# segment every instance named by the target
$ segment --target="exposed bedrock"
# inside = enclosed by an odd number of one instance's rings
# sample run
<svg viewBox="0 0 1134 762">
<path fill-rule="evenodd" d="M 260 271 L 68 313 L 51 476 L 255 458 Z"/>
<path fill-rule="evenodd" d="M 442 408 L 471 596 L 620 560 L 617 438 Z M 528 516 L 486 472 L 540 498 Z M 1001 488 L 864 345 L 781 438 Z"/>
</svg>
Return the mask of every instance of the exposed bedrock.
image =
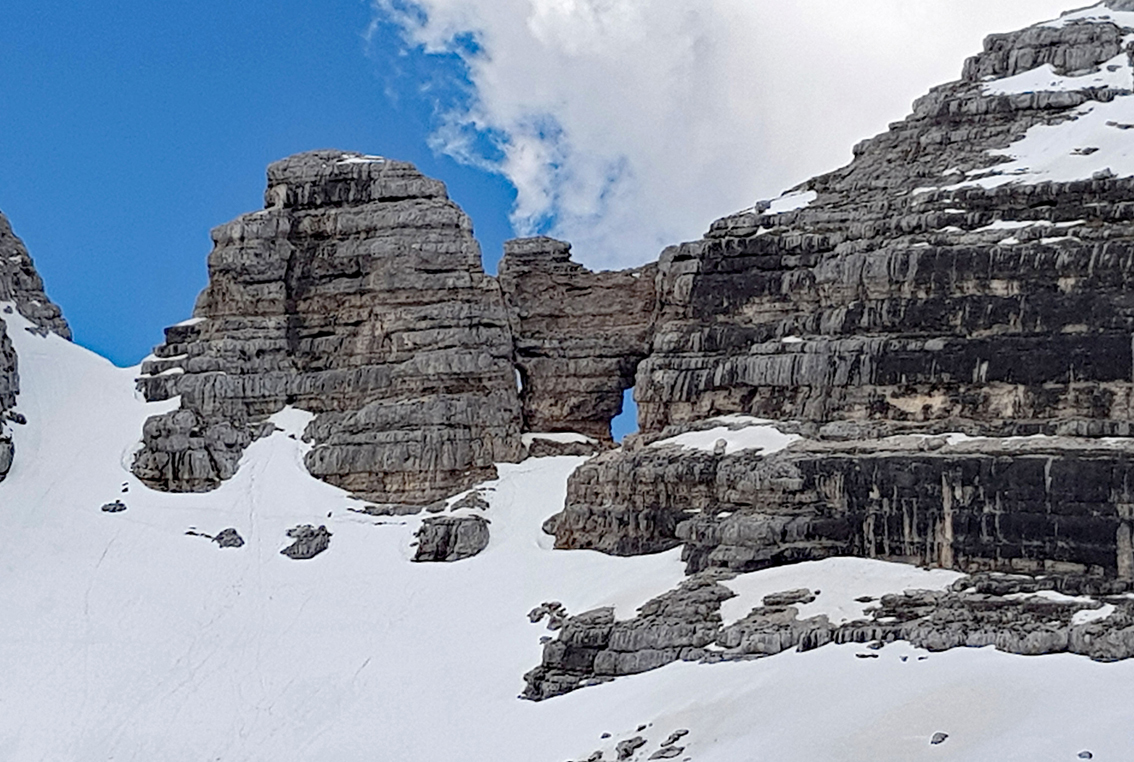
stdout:
<svg viewBox="0 0 1134 762">
<path fill-rule="evenodd" d="M 42 335 L 53 332 L 67 339 L 71 339 L 71 333 L 59 307 L 46 296 L 43 283 L 23 242 L 15 235 L 7 218 L 0 212 L 0 303 L 9 303 L 4 312 L 0 312 L 0 482 L 9 474 L 15 458 L 15 446 L 10 433 L 10 427 L 24 421 L 23 416 L 14 412 L 20 387 L 17 354 L 8 333 L 10 327 L 3 317 L 16 311 L 33 324 L 30 329 Z"/>
<path fill-rule="evenodd" d="M 498 277 L 511 316 L 517 367 L 522 377 L 522 400 L 525 430 L 535 432 L 579 432 L 603 441 L 611 441 L 610 421 L 622 411 L 623 392 L 633 386 L 637 367 L 648 351 L 653 312 L 656 265 L 614 272 L 593 272 L 570 259 L 570 244 L 544 237 L 507 241 Z"/>
<path fill-rule="evenodd" d="M 718 662 L 771 656 L 791 649 L 806 651 L 832 644 L 862 643 L 876 649 L 900 640 L 935 653 L 961 647 L 994 646 L 997 650 L 1024 655 L 1074 653 L 1104 662 L 1134 658 L 1134 605 L 1123 585 L 1101 584 L 1076 576 L 1040 578 L 980 574 L 960 579 L 949 590 L 913 590 L 884 596 L 860 618 L 833 624 L 825 614 L 802 619 L 795 605 L 775 605 L 771 595 L 737 622 L 723 623 L 720 604 L 737 595 L 723 583 L 734 575 L 715 571 L 694 575 L 675 589 L 645 604 L 632 620 L 617 620 L 609 607 L 562 619 L 556 637 L 545 644 L 541 664 L 526 674 L 525 699 L 542 700 L 622 676 L 645 672 L 678 661 Z"/>
<path fill-rule="evenodd" d="M 488 546 L 490 538 L 489 521 L 480 516 L 466 515 L 464 516 L 438 516 L 426 518 L 415 535 L 417 539 L 417 546 L 413 560 L 417 562 L 451 562 L 470 558 L 478 554 Z"/>
<path fill-rule="evenodd" d="M 521 416 L 514 374 L 510 328 L 497 283 L 484 274 L 469 218 L 447 197 L 443 183 L 424 177 L 409 164 L 337 151 L 317 151 L 288 158 L 269 166 L 266 208 L 214 229 L 208 286 L 198 299 L 193 319 L 166 330 L 166 341 L 144 365 L 139 385 L 149 401 L 181 396 L 181 409 L 146 422 L 143 448 L 134 461 L 134 472 L 149 485 L 169 491 L 204 491 L 235 473 L 243 449 L 263 431 L 267 417 L 289 405 L 317 414 L 304 436 L 315 444 L 305 459 L 311 474 L 377 502 L 428 504 L 495 475 L 494 463 L 519 459 Z"/>
<path fill-rule="evenodd" d="M 967 62 L 962 80 L 936 88 L 916 103 L 911 117 L 858 146 L 852 164 L 801 185 L 798 209 L 778 213 L 766 203 L 715 222 L 705 239 L 668 249 L 660 260 L 652 351 L 639 368 L 636 391 L 643 431 L 723 413 L 745 413 L 783 420 L 885 420 L 920 423 L 928 430 L 947 430 L 963 420 L 990 433 L 1027 433 L 1050 422 L 1075 435 L 1128 435 L 1134 414 L 1134 315 L 1127 286 L 1134 272 L 1134 180 L 1103 172 L 1076 182 L 1018 182 L 994 174 L 1007 157 L 994 153 L 1022 139 L 1030 128 L 1080 118 L 1086 109 L 1131 96 L 1128 31 L 1110 23 L 1075 22 L 989 37 L 983 53 Z M 1130 83 L 1126 87 L 1087 85 L 1026 92 L 994 81 L 1048 64 L 1059 74 L 1122 71 Z M 1098 147 L 1067 145 L 1087 157 Z M 991 188 L 972 184 L 989 173 Z"/>
<path fill-rule="evenodd" d="M 1061 437 L 952 439 L 942 437 L 904 436 L 881 439 L 803 439 L 767 456 L 755 449 L 716 453 L 660 443 L 606 453 L 582 465 L 570 478 L 565 509 L 545 523 L 560 548 L 589 548 L 622 555 L 655 552 L 681 545 L 690 573 L 709 568 L 750 571 L 791 562 L 849 555 L 975 571 L 1072 572 L 1128 580 L 1134 577 L 1134 440 L 1098 440 Z"/>
</svg>

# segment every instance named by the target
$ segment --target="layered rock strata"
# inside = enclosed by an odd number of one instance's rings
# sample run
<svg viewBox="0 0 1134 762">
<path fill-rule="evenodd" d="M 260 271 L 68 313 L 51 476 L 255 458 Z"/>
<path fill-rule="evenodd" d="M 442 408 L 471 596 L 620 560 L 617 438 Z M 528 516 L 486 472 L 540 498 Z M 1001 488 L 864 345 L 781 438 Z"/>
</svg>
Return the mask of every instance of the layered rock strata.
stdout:
<svg viewBox="0 0 1134 762">
<path fill-rule="evenodd" d="M 498 277 L 511 317 L 516 364 L 522 380 L 521 398 L 526 432 L 578 432 L 608 443 L 611 438 L 610 421 L 622 412 L 623 392 L 633 386 L 638 363 L 647 355 L 654 308 L 655 265 L 614 272 L 593 272 L 570 259 L 570 244 L 550 238 L 542 237 L 507 241 Z"/>
<path fill-rule="evenodd" d="M 776 453 L 760 449 L 690 448 L 666 439 L 604 454 L 582 465 L 569 479 L 566 508 L 544 525 L 560 548 L 588 548 L 621 555 L 657 552 L 681 545 L 690 573 L 713 567 L 744 572 L 792 562 L 848 555 L 972 571 L 1073 572 L 1134 580 L 1134 439 L 946 437 L 911 435 L 882 438 L 799 438 Z M 728 437 L 779 429 L 802 431 L 807 427 L 735 424 Z"/>
<path fill-rule="evenodd" d="M 71 338 L 70 329 L 59 308 L 46 296 L 43 283 L 23 242 L 15 235 L 7 218 L 0 212 L 0 303 L 9 303 L 0 314 L 0 482 L 9 473 L 15 459 L 15 447 L 8 427 L 22 421 L 24 417 L 14 412 L 19 391 L 18 359 L 8 332 L 8 325 L 4 319 L 4 313 L 12 314 L 16 311 L 33 324 L 35 331 L 44 333 L 53 332 L 67 339 Z"/>
<path fill-rule="evenodd" d="M 716 222 L 704 239 L 668 249 L 659 261 L 653 346 L 638 370 L 636 391 L 644 442 L 657 441 L 713 416 L 740 414 L 793 422 L 805 440 L 777 454 L 627 447 L 589 462 L 572 479 L 565 511 L 548 524 L 562 548 L 593 548 L 615 553 L 653 552 L 683 544 L 690 569 L 744 569 L 840 554 L 862 555 L 966 569 L 1039 570 L 1061 565 L 1126 579 L 1132 574 L 1128 478 L 1134 404 L 1134 316 L 1128 292 L 1134 277 L 1134 167 L 1124 158 L 1134 114 L 1133 19 L 1100 6 L 1018 32 L 988 37 L 983 53 L 967 61 L 961 80 L 935 89 L 915 103 L 913 115 L 857 148 L 851 165 L 809 181 L 784 197 Z M 979 438 L 971 442 L 932 436 L 958 433 Z"/>
<path fill-rule="evenodd" d="M 1128 27 L 1102 10 L 986 39 L 984 52 L 968 61 L 961 80 L 935 89 L 915 103 L 913 114 L 884 134 L 858 145 L 851 165 L 803 184 L 791 195 L 715 222 L 705 239 L 668 249 L 659 261 L 657 327 L 637 381 L 641 427 L 647 432 L 721 413 L 744 413 L 783 420 L 884 420 L 921 423 L 926 430 L 950 431 L 965 423 L 990 433 L 1030 433 L 1045 426 L 1072 435 L 1129 434 L 1134 386 L 1133 319 L 1126 288 L 1134 266 L 1134 183 L 1117 147 L 1134 99 Z"/>
<path fill-rule="evenodd" d="M 497 284 L 484 273 L 469 219 L 447 196 L 443 183 L 422 176 L 410 164 L 336 151 L 319 151 L 291 157 L 269 166 L 266 208 L 213 230 L 215 247 L 209 258 L 209 285 L 198 299 L 193 319 L 166 330 L 166 341 L 143 366 L 139 386 L 150 401 L 181 396 L 180 410 L 149 419 L 133 469 L 150 486 L 171 491 L 208 491 L 235 472 L 242 450 L 262 431 L 267 417 L 289 405 L 317 414 L 304 434 L 315 445 L 304 461 L 313 475 L 376 502 L 426 504 L 494 476 L 494 462 L 516 461 L 520 455 L 520 409 L 513 367 L 510 328 Z"/>
<path fill-rule="evenodd" d="M 562 622 L 556 637 L 545 644 L 541 664 L 526 674 L 525 698 L 541 700 L 619 677 L 643 672 L 678 661 L 714 662 L 758 658 L 792 650 L 807 651 L 830 644 L 867 643 L 872 650 L 900 640 L 934 653 L 960 647 L 993 646 L 999 650 L 1024 655 L 1074 653 L 1104 662 L 1134 658 L 1134 602 L 1124 592 L 1128 587 L 1070 575 L 1041 579 L 985 574 L 963 578 L 945 591 L 914 590 L 884 596 L 867 609 L 866 617 L 833 624 L 825 614 L 802 619 L 795 605 L 775 605 L 770 596 L 740 620 L 725 625 L 720 612 L 721 604 L 737 595 L 723 583 L 734 575 L 718 571 L 699 574 L 642 607 L 634 619 L 617 621 L 609 607 L 579 614 Z M 857 654 L 865 659 L 877 654 L 869 650 Z"/>
</svg>

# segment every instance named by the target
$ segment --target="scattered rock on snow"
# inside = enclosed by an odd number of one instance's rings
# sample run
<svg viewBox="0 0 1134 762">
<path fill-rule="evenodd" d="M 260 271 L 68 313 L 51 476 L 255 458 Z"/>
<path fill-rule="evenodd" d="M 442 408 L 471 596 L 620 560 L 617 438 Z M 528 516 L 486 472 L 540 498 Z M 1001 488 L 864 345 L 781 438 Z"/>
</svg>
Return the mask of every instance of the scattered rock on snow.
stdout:
<svg viewBox="0 0 1134 762">
<path fill-rule="evenodd" d="M 320 525 L 317 529 L 311 525 L 300 525 L 288 530 L 287 535 L 295 540 L 292 544 L 279 552 L 284 555 L 294 560 L 305 560 L 310 559 L 326 550 L 329 546 L 331 534 L 324 525 Z"/>
<path fill-rule="evenodd" d="M 101 507 L 101 512 L 114 513 L 122 512 L 127 510 L 127 505 L 121 501 L 108 502 Z"/>
<path fill-rule="evenodd" d="M 647 743 L 645 739 L 640 736 L 635 737 L 619 742 L 616 746 L 617 760 L 627 760 L 631 758 L 636 751 Z"/>
<path fill-rule="evenodd" d="M 676 758 L 677 757 L 684 752 L 684 747 L 672 746 L 663 747 L 656 751 L 648 758 L 649 760 L 668 759 Z"/>
<path fill-rule="evenodd" d="M 941 732 L 936 732 L 932 737 L 930 741 L 930 745 L 939 745 L 945 742 L 948 738 L 948 734 Z"/>
<path fill-rule="evenodd" d="M 236 529 L 231 527 L 223 530 L 213 538 L 213 542 L 217 543 L 220 548 L 238 548 L 243 546 L 245 542 Z"/>
<path fill-rule="evenodd" d="M 478 516 L 438 516 L 425 519 L 421 527 L 415 535 L 419 541 L 413 561 L 418 562 L 450 562 L 469 558 L 478 554 L 488 545 L 489 539 L 488 520 Z"/>
<path fill-rule="evenodd" d="M 798 589 L 793 590 L 769 594 L 763 597 L 763 605 L 767 607 L 776 606 L 787 606 L 812 603 L 817 597 L 808 589 Z"/>
</svg>

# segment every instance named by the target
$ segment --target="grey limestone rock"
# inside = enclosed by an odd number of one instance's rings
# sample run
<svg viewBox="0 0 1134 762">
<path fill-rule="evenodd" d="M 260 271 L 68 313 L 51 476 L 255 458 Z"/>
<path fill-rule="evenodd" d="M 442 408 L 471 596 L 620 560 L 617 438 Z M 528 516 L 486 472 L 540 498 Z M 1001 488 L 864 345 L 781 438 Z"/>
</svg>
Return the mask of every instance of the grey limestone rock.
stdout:
<svg viewBox="0 0 1134 762">
<path fill-rule="evenodd" d="M 542 663 L 526 674 L 525 699 L 541 700 L 619 676 L 644 672 L 679 660 L 711 662 L 767 657 L 793 649 L 806 651 L 832 644 L 860 643 L 876 647 L 901 640 L 933 652 L 957 648 L 993 646 L 1000 651 L 1029 656 L 1071 652 L 1103 663 L 1134 658 L 1134 601 L 1124 592 L 1132 586 L 1099 576 L 1075 574 L 1032 576 L 983 572 L 960 579 L 947 591 L 916 590 L 886 595 L 860 619 L 835 626 L 823 615 L 801 620 L 795 605 L 762 605 L 729 626 L 722 625 L 719 606 L 735 594 L 721 583 L 735 575 L 717 570 L 688 577 L 678 588 L 644 605 L 634 619 L 619 622 L 607 608 L 567 618 L 555 639 L 545 643 Z"/>
<path fill-rule="evenodd" d="M 66 339 L 71 339 L 71 332 L 59 308 L 46 296 L 43 283 L 23 242 L 15 235 L 7 218 L 0 212 L 0 302 L 11 302 L 21 315 L 33 324 L 33 329 L 43 335 L 52 331 Z M 10 473 L 15 457 L 15 446 L 8 429 L 9 423 L 24 423 L 24 418 L 13 411 L 20 390 L 17 355 L 8 333 L 8 325 L 0 312 L 0 482 Z M 10 305 L 6 311 L 10 315 L 13 309 Z"/>
<path fill-rule="evenodd" d="M 519 460 L 521 416 L 512 363 L 512 341 L 499 286 L 484 273 L 469 219 L 446 195 L 443 183 L 425 177 L 406 163 L 338 151 L 316 151 L 287 158 L 269 166 L 266 208 L 214 229 L 208 286 L 198 299 L 193 319 L 167 329 L 165 342 L 143 366 L 139 385 L 149 401 L 181 396 L 180 410 L 148 420 L 133 470 L 151 487 L 172 491 L 206 491 L 233 475 L 246 445 L 263 433 L 266 418 L 289 404 L 316 414 L 304 435 L 316 445 L 305 458 L 310 473 L 369 500 L 387 503 L 426 505 L 495 475 L 494 462 Z"/>
<path fill-rule="evenodd" d="M 636 368 L 647 352 L 654 309 L 655 265 L 614 272 L 593 272 L 570 259 L 570 244 L 542 237 L 507 241 L 497 276 L 509 308 L 515 344 L 516 362 L 522 381 L 521 397 L 526 432 L 578 432 L 607 443 L 611 440 L 610 421 L 622 411 L 623 392 L 633 386 Z"/>
<path fill-rule="evenodd" d="M 647 741 L 639 735 L 634 737 L 620 742 L 616 745 L 616 754 L 618 760 L 627 760 L 631 758 L 637 750 L 646 745 Z"/>
<path fill-rule="evenodd" d="M 424 519 L 422 525 L 416 534 L 418 543 L 413 561 L 418 562 L 451 562 L 473 557 L 478 554 L 487 547 L 490 537 L 487 519 L 471 514 L 470 516 L 437 516 Z"/>
<path fill-rule="evenodd" d="M 223 530 L 211 539 L 221 548 L 239 548 L 244 546 L 245 542 L 237 530 L 231 527 Z"/>
<path fill-rule="evenodd" d="M 331 534 L 325 526 L 314 527 L 313 525 L 299 525 L 287 531 L 287 536 L 293 539 L 293 543 L 279 552 L 293 560 L 309 560 L 323 552 L 329 547 Z"/>
<path fill-rule="evenodd" d="M 1127 307 L 1125 285 L 1134 270 L 1134 177 L 1029 184 L 1009 182 L 987 188 L 959 182 L 992 171 L 1006 158 L 993 152 L 1021 139 L 1029 128 L 1075 119 L 1078 107 L 1130 96 L 1129 89 L 1086 87 L 1080 90 L 999 94 L 986 87 L 988 79 L 1008 77 L 1049 63 L 1060 73 L 1096 71 L 1116 56 L 1129 55 L 1128 30 L 1109 23 L 1073 22 L 989 36 L 984 51 L 967 62 L 961 80 L 935 88 L 914 104 L 912 116 L 856 147 L 852 164 L 799 186 L 815 198 L 806 207 L 773 215 L 765 204 L 715 222 L 703 240 L 668 248 L 659 260 L 652 350 L 638 369 L 636 391 L 643 432 L 719 414 L 742 413 L 780 420 L 894 422 L 1011 435 L 1054 426 L 1087 434 L 1128 436 L 1134 415 L 1133 313 Z"/>
<path fill-rule="evenodd" d="M 1134 439 L 1098 439 L 1064 436 L 951 438 L 920 435 L 846 439 L 840 438 L 803 437 L 782 451 L 766 455 L 755 449 L 724 454 L 652 444 L 605 453 L 581 465 L 569 479 L 565 510 L 546 521 L 545 530 L 555 535 L 557 548 L 592 549 L 623 555 L 655 552 L 682 545 L 690 572 L 711 568 L 750 571 L 791 562 L 847 555 L 933 565 L 973 572 L 983 570 L 1036 573 L 1089 573 L 1122 580 L 1134 579 L 1134 501 L 1129 492 Z"/>
</svg>

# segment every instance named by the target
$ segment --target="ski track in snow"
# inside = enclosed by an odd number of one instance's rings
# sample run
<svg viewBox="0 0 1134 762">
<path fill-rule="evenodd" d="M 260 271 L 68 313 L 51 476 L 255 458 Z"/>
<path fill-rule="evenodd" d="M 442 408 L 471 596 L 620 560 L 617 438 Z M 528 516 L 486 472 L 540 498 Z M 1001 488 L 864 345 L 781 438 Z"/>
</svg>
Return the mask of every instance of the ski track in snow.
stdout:
<svg viewBox="0 0 1134 762">
<path fill-rule="evenodd" d="M 6 761 L 397 760 L 493 760 L 498 762 L 579 759 L 638 733 L 650 739 L 635 759 L 646 759 L 675 728 L 689 728 L 684 757 L 697 762 L 855 760 L 1069 760 L 1086 748 L 1100 761 L 1134 758 L 1134 742 L 1127 730 L 1134 701 L 1134 663 L 1097 664 L 1076 656 L 1025 658 L 983 649 L 928 655 L 901 643 L 881 649 L 878 659 L 858 659 L 859 646 L 830 647 L 748 662 L 712 665 L 678 664 L 539 703 L 521 701 L 522 673 L 540 663 L 542 625 L 530 625 L 525 614 L 540 602 L 559 599 L 571 613 L 614 604 L 620 618 L 683 579 L 679 551 L 635 559 L 554 550 L 539 524 L 562 506 L 566 479 L 582 458 L 546 458 L 500 467 L 500 479 L 487 485 L 492 542 L 480 556 L 453 564 L 413 564 L 411 541 L 420 517 L 375 518 L 346 510 L 357 504 L 341 491 L 308 476 L 302 466 L 304 413 L 288 410 L 274 419 L 283 430 L 250 446 L 237 476 L 212 493 L 172 495 L 147 490 L 127 471 L 144 419 L 173 403 L 144 404 L 132 389 L 138 368 L 122 369 L 55 336 L 32 336 L 21 316 L 3 314 L 19 356 L 25 426 L 15 426 L 17 457 L 10 477 L 0 485 L 0 665 L 0 758 Z M 844 574 L 836 562 L 750 574 L 729 583 L 757 606 L 756 594 L 823 582 Z M 326 524 L 333 534 L 329 550 L 309 562 L 282 557 L 286 529 L 299 523 Z M 891 573 L 894 592 L 925 571 L 855 560 L 878 593 Z M 224 550 L 187 529 L 212 534 L 236 526 L 248 544 Z M 129 505 L 124 513 L 102 514 L 99 506 L 119 498 Z M 950 733 L 941 747 L 927 741 L 937 731 Z"/>
</svg>

